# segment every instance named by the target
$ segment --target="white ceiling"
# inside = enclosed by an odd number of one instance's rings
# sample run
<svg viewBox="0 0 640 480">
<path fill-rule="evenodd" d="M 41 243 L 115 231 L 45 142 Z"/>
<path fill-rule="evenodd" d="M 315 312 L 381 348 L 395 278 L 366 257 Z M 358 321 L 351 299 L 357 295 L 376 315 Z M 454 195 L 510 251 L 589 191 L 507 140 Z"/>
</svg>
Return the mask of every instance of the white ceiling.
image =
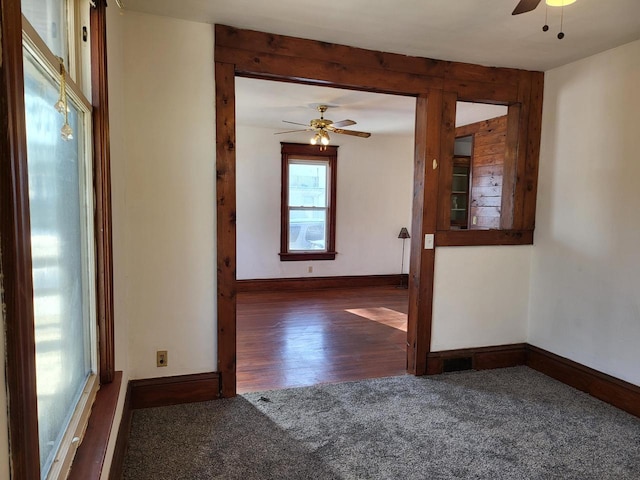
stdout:
<svg viewBox="0 0 640 480">
<path fill-rule="evenodd" d="M 564 9 L 564 31 L 566 36 L 562 41 L 556 38 L 560 22 L 560 8 L 549 8 L 549 32 L 541 32 L 545 17 L 544 1 L 535 11 L 515 16 L 510 15 L 518 0 L 322 0 L 178 0 L 124 0 L 125 9 L 208 23 L 214 23 L 389 52 L 492 66 L 512 67 L 544 71 L 640 38 L 640 0 L 579 0 Z"/>
<path fill-rule="evenodd" d="M 324 87 L 236 77 L 236 120 L 239 125 L 243 125 L 287 131 L 305 128 L 285 123 L 281 120 L 307 124 L 313 118 L 319 118 L 319 112 L 315 109 L 320 103 L 330 107 L 324 117 L 336 121 L 347 119 L 355 120 L 358 124 L 345 129 L 365 131 L 375 134 L 414 134 L 415 98 Z M 459 102 L 457 110 L 456 126 L 464 125 L 506 114 L 507 107 Z"/>
<path fill-rule="evenodd" d="M 564 40 L 556 39 L 560 21 L 560 8 L 548 8 L 550 30 L 546 33 L 540 30 L 545 21 L 544 0 L 535 11 L 517 16 L 510 15 L 518 0 L 322 0 L 160 0 L 124 0 L 125 9 L 207 23 L 214 23 L 388 52 L 492 66 L 510 67 L 544 71 L 640 38 L 640 0 L 579 0 L 564 9 Z M 334 120 L 353 119 L 359 124 L 350 128 L 378 134 L 408 134 L 413 132 L 415 102 L 413 98 L 259 80 L 237 79 L 236 108 L 238 124 L 292 130 L 283 120 L 305 123 L 318 116 L 313 106 L 321 103 L 332 106 L 325 116 Z M 474 107 L 459 106 L 458 125 L 496 116 L 490 106 Z"/>
</svg>

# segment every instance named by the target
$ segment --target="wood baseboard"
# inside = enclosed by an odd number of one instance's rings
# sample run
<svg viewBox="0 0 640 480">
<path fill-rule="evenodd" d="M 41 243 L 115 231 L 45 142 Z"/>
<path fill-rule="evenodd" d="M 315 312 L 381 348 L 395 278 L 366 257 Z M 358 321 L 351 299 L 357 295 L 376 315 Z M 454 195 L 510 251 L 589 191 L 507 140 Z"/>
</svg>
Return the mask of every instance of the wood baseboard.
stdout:
<svg viewBox="0 0 640 480">
<path fill-rule="evenodd" d="M 511 367 L 526 364 L 527 346 L 525 343 L 514 344 L 452 350 L 429 353 L 427 357 L 427 375 L 433 375 L 443 373 L 446 369 L 447 362 L 453 360 L 468 361 L 469 368 L 475 370 L 480 370 Z"/>
<path fill-rule="evenodd" d="M 347 276 L 325 277 L 278 278 L 276 279 L 257 279 L 237 280 L 236 283 L 237 292 L 252 292 L 271 291 L 294 290 L 298 291 L 337 288 L 363 287 L 404 285 L 408 284 L 408 274 L 390 274 L 387 275 Z"/>
<path fill-rule="evenodd" d="M 109 474 L 109 480 L 121 480 L 123 475 L 124 461 L 128 444 L 133 413 L 131 398 L 132 394 L 131 382 L 128 382 L 127 387 L 121 420 L 117 436 Z"/>
<path fill-rule="evenodd" d="M 136 409 L 205 401 L 220 398 L 220 376 L 218 372 L 205 373 L 137 380 L 131 380 L 131 395 L 132 409 Z"/>
<path fill-rule="evenodd" d="M 452 350 L 429 353 L 427 359 L 427 375 L 433 375 L 442 373 L 447 370 L 447 364 L 469 369 L 478 370 L 511 367 L 521 365 L 525 365 L 576 389 L 583 391 L 601 400 L 636 416 L 640 417 L 640 387 L 619 379 L 532 345 L 523 343 L 519 344 Z"/>
<path fill-rule="evenodd" d="M 636 416 L 640 417 L 640 387 L 603 373 L 535 346 L 527 345 L 527 366 L 577 389 L 587 393 L 601 400 Z"/>
</svg>

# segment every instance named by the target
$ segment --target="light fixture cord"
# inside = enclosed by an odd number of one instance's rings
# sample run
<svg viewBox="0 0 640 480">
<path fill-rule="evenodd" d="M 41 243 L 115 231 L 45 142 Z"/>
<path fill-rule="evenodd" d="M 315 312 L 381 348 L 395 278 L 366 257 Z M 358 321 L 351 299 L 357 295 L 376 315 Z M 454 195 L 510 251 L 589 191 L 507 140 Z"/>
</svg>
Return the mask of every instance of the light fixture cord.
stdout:
<svg viewBox="0 0 640 480">
<path fill-rule="evenodd" d="M 549 5 L 545 4 L 545 25 L 548 25 L 548 6 Z"/>
</svg>

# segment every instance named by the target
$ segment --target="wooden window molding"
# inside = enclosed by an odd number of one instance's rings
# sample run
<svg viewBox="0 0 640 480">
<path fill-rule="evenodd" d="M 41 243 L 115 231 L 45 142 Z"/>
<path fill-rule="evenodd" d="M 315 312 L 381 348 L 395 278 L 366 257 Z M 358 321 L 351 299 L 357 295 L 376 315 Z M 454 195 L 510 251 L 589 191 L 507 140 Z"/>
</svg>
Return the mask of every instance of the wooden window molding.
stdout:
<svg viewBox="0 0 640 480">
<path fill-rule="evenodd" d="M 439 176 L 438 222 L 435 241 L 437 246 L 512 245 L 532 244 L 535 224 L 535 211 L 543 88 L 543 74 L 539 72 L 521 72 L 512 79 L 513 86 L 505 89 L 500 95 L 492 95 L 487 85 L 483 90 L 482 84 L 476 84 L 473 89 L 466 86 L 444 93 L 442 118 L 443 136 L 441 151 L 441 166 Z M 496 228 L 459 230 L 451 228 L 449 201 L 451 194 L 452 176 L 455 138 L 471 134 L 468 127 L 455 128 L 456 106 L 458 101 L 501 104 L 507 106 L 505 147 L 501 189 L 500 220 Z"/>
<path fill-rule="evenodd" d="M 338 146 L 325 146 L 306 144 L 297 144 L 281 142 L 282 166 L 281 187 L 281 232 L 280 261 L 299 261 L 334 260 L 336 256 L 335 246 L 336 228 L 337 152 Z M 289 166 L 291 160 L 304 160 L 328 162 L 329 171 L 327 213 L 326 226 L 328 230 L 326 234 L 326 250 L 318 251 L 289 251 L 289 217 L 290 213 L 288 180 L 289 176 Z"/>
<path fill-rule="evenodd" d="M 96 300 L 97 306 L 99 365 L 100 382 L 104 384 L 112 382 L 114 378 L 115 365 L 113 292 L 112 225 L 111 198 L 110 149 L 108 97 L 106 20 L 106 0 L 96 0 L 90 9 L 91 63 L 91 81 L 93 116 L 94 183 L 95 197 L 95 220 L 97 292 Z"/>
<path fill-rule="evenodd" d="M 0 235 L 4 294 L 2 299 L 4 308 L 7 382 L 9 412 L 8 419 L 12 478 L 28 480 L 40 480 L 36 380 L 32 269 L 27 168 L 27 151 L 24 94 L 22 28 L 20 0 L 1 0 L 0 21 L 2 44 L 2 58 L 0 82 L 0 130 L 4 136 L 0 145 L 2 161 L 0 165 Z"/>
</svg>

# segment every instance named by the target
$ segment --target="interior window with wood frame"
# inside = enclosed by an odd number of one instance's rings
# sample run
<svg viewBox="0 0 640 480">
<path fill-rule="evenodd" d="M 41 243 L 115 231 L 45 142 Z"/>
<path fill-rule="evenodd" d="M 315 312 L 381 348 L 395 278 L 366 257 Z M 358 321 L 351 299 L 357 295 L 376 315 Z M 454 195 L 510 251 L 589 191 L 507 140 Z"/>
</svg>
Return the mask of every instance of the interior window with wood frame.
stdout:
<svg viewBox="0 0 640 480">
<path fill-rule="evenodd" d="M 450 224 L 452 229 L 465 229 L 476 230 L 501 228 L 503 186 L 507 187 L 514 182 L 504 178 L 505 161 L 513 157 L 507 154 L 507 117 L 508 107 L 501 105 L 489 105 L 466 102 L 457 102 L 455 136 L 451 185 L 451 207 Z"/>
<path fill-rule="evenodd" d="M 535 142 L 528 143 L 528 130 L 524 127 L 529 119 L 526 104 L 516 98 L 512 101 L 462 101 L 456 93 L 447 93 L 444 97 L 442 154 L 444 163 L 440 173 L 439 209 L 437 227 L 438 245 L 522 244 L 532 242 L 533 223 L 532 219 L 533 205 L 530 193 L 534 191 L 533 179 L 538 165 L 526 149 L 535 147 Z"/>
<path fill-rule="evenodd" d="M 281 143 L 282 162 L 281 241 L 280 261 L 329 260 L 335 260 L 336 198 L 337 146 L 314 145 Z"/>
<path fill-rule="evenodd" d="M 23 39 L 24 95 L 27 154 L 31 254 L 35 343 L 35 369 L 37 409 L 39 449 L 39 467 L 41 479 L 66 478 L 76 450 L 82 439 L 99 384 L 97 373 L 96 290 L 96 269 L 92 148 L 92 106 L 79 85 L 89 64 L 77 53 L 85 49 L 79 25 L 88 26 L 88 6 L 75 1 L 55 0 L 39 1 L 23 1 Z"/>
</svg>

